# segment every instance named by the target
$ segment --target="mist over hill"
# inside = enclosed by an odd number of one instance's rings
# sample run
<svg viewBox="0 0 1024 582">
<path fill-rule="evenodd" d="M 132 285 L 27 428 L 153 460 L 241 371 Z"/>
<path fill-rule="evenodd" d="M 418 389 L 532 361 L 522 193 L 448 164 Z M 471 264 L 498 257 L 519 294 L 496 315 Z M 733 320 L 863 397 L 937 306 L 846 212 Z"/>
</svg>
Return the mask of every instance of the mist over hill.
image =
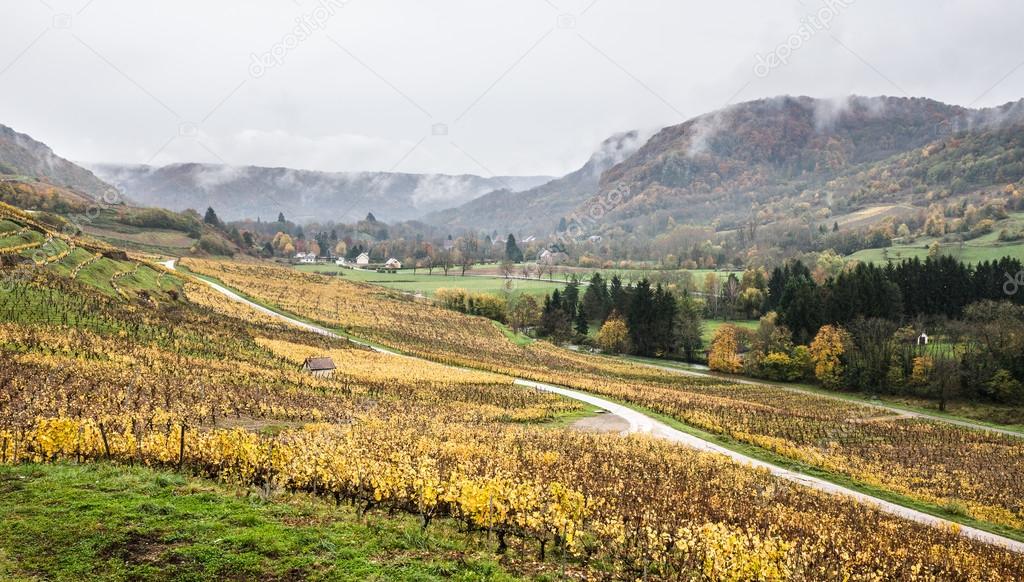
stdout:
<svg viewBox="0 0 1024 582">
<path fill-rule="evenodd" d="M 581 168 L 567 175 L 522 192 L 515 192 L 505 189 L 495 191 L 475 199 L 459 207 L 432 213 L 423 218 L 426 222 L 455 229 L 479 229 L 487 231 L 496 230 L 503 232 L 546 232 L 555 229 L 561 218 L 596 192 L 603 172 L 626 159 L 642 145 L 646 136 L 635 130 L 614 135 L 603 141 Z"/>
<path fill-rule="evenodd" d="M 1024 100 L 989 109 L 970 109 L 923 98 L 866 97 L 852 96 L 836 99 L 783 96 L 738 104 L 662 129 L 641 143 L 634 132 L 608 139 L 601 150 L 614 143 L 615 156 L 594 155 L 583 169 L 522 193 L 494 192 L 458 207 L 427 215 L 426 220 L 438 225 L 543 235 L 553 233 L 564 218 L 579 233 L 652 238 L 674 224 L 709 225 L 717 229 L 736 228 L 750 223 L 767 224 L 800 216 L 811 222 L 876 204 L 889 203 L 920 207 L 979 189 L 1015 182 L 1024 176 L 1024 147 L 1021 143 Z"/>
<path fill-rule="evenodd" d="M 395 221 L 416 219 L 433 210 L 464 203 L 497 188 L 507 188 L 513 191 L 524 190 L 551 180 L 546 176 L 484 177 L 473 175 L 417 174 L 377 172 L 343 172 L 337 173 L 283 168 L 187 163 L 158 167 L 142 165 L 98 164 L 92 166 L 96 173 L 122 189 L 129 198 L 142 205 L 168 208 L 174 210 L 215 208 L 219 216 L 226 220 L 253 218 L 275 219 L 280 212 L 296 222 L 320 220 L 355 221 L 372 211 L 380 220 Z"/>
</svg>

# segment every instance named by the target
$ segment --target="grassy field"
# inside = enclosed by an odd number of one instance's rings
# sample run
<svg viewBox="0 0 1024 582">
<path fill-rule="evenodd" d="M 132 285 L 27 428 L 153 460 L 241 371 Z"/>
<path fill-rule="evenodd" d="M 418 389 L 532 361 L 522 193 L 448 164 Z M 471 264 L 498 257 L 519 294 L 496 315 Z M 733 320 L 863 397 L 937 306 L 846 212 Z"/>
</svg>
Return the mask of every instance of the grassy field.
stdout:
<svg viewBox="0 0 1024 582">
<path fill-rule="evenodd" d="M 944 243 L 940 241 L 940 252 L 945 255 L 950 255 L 968 263 L 996 260 L 1005 256 L 1010 256 L 1024 261 L 1024 241 L 1002 242 L 998 240 L 999 231 L 1005 228 L 1012 230 L 1024 228 L 1024 213 L 1012 213 L 1009 218 L 997 223 L 992 232 L 972 240 L 961 243 Z M 846 258 L 866 262 L 899 261 L 916 257 L 923 260 L 928 256 L 929 246 L 939 239 L 932 237 L 921 237 L 908 244 L 895 244 L 891 247 L 883 249 L 865 249 L 852 254 Z"/>
<path fill-rule="evenodd" d="M 704 328 L 702 337 L 705 343 L 705 347 L 710 347 L 710 342 L 716 330 L 725 324 L 729 323 L 741 328 L 756 330 L 759 324 L 759 320 L 719 320 L 712 319 L 708 320 L 704 320 Z"/>
<path fill-rule="evenodd" d="M 632 269 L 564 266 L 557 266 L 553 276 L 549 276 L 545 271 L 544 280 L 551 279 L 564 283 L 572 274 L 582 279 L 588 279 L 593 273 L 599 273 L 607 279 L 616 275 L 626 282 L 634 282 L 643 278 L 657 278 L 663 276 L 679 275 L 685 272 L 690 273 L 694 281 L 700 282 L 709 273 L 714 273 L 721 276 L 727 276 L 730 271 L 720 271 L 712 269 L 681 269 L 677 270 L 653 268 L 647 269 Z M 474 273 L 496 276 L 500 276 L 501 265 L 493 264 L 481 265 L 474 268 Z M 516 265 L 514 275 L 522 275 L 522 265 Z M 536 273 L 536 263 L 528 263 L 533 273 Z"/>
<path fill-rule="evenodd" d="M 472 291 L 500 294 L 508 292 L 513 294 L 526 293 L 539 296 L 545 295 L 564 286 L 566 282 L 558 277 L 554 281 L 505 279 L 498 276 L 488 276 L 474 275 L 460 276 L 456 270 L 451 270 L 449 276 L 445 276 L 436 268 L 431 276 L 421 269 L 415 275 L 411 269 L 400 270 L 396 273 L 383 273 L 343 268 L 328 263 L 328 265 L 296 265 L 296 269 L 307 272 L 335 273 L 349 280 L 358 281 L 379 285 L 389 288 L 430 297 L 440 288 L 460 288 Z"/>
<path fill-rule="evenodd" d="M 276 494 L 268 501 L 254 490 L 245 490 L 168 472 L 103 464 L 87 465 L 0 465 L 0 580 L 155 579 L 192 580 L 225 579 L 446 580 L 513 580 L 495 561 L 493 545 L 481 536 L 470 536 L 443 522 L 423 532 L 416 518 L 371 513 L 361 519 L 349 505 L 338 506 L 302 495 Z"/>
</svg>

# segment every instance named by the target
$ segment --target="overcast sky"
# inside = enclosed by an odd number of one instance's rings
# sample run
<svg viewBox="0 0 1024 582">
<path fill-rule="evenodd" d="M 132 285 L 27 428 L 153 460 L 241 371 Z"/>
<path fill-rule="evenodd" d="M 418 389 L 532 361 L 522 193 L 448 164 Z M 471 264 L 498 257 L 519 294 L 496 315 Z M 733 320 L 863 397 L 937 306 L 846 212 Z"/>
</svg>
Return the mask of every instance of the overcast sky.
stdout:
<svg viewBox="0 0 1024 582">
<path fill-rule="evenodd" d="M 732 103 L 781 94 L 926 96 L 961 105 L 991 106 L 1024 97 L 1024 2 L 985 0 L 686 1 L 622 0 L 199 0 L 0 0 L 0 122 L 50 144 L 60 155 L 82 162 L 166 163 L 192 161 L 266 165 L 338 171 L 380 170 L 482 174 L 563 174 L 581 165 L 600 141 L 621 130 L 659 128 Z"/>
</svg>

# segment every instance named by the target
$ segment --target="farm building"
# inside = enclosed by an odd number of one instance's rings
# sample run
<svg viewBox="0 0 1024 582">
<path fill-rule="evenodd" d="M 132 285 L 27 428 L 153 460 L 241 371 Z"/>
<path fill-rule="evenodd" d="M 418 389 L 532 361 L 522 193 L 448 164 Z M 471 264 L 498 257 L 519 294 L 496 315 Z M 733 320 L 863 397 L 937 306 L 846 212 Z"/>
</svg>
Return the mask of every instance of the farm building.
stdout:
<svg viewBox="0 0 1024 582">
<path fill-rule="evenodd" d="M 362 266 L 368 265 L 370 261 L 370 258 L 368 254 L 364 252 L 357 256 L 355 260 L 355 264 Z"/>
<path fill-rule="evenodd" d="M 392 257 L 387 260 L 384 265 L 384 268 L 389 269 L 402 269 L 402 263 L 396 259 Z"/>
<path fill-rule="evenodd" d="M 294 256 L 294 260 L 299 263 L 304 264 L 311 264 L 316 262 L 316 255 L 313 253 L 299 252 Z"/>
<path fill-rule="evenodd" d="M 303 370 L 308 372 L 315 377 L 330 377 L 333 373 L 336 367 L 333 361 L 330 357 L 309 357 L 304 361 Z"/>
</svg>

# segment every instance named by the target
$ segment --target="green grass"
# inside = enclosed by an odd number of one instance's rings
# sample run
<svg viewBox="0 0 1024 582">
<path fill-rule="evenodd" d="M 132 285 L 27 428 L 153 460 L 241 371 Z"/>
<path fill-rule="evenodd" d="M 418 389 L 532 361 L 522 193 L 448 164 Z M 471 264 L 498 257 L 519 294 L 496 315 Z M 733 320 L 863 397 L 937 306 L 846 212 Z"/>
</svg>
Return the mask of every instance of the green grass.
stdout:
<svg viewBox="0 0 1024 582">
<path fill-rule="evenodd" d="M 506 325 L 496 321 L 491 321 L 505 336 L 507 338 L 518 346 L 524 346 L 530 344 L 537 340 L 525 334 L 514 331 Z"/>
<path fill-rule="evenodd" d="M 381 273 L 343 268 L 331 265 L 298 265 L 293 267 L 303 272 L 336 273 L 348 280 L 369 283 L 400 291 L 432 297 L 439 288 L 460 288 L 470 291 L 500 294 L 510 293 L 514 295 L 524 292 L 541 297 L 565 286 L 565 280 L 558 279 L 553 281 L 505 279 L 501 277 L 471 275 L 472 271 L 468 271 L 466 276 L 459 275 L 459 271 L 454 269 L 450 271 L 448 276 L 444 276 L 439 269 L 435 269 L 432 275 L 423 270 L 417 270 L 415 276 L 411 269 L 404 269 L 394 273 Z"/>
<path fill-rule="evenodd" d="M 759 325 L 759 320 L 731 320 L 709 319 L 704 321 L 704 326 L 702 338 L 706 346 L 710 346 L 711 339 L 716 331 L 723 325 L 728 324 L 732 324 L 738 327 L 751 330 L 756 330 Z"/>
<path fill-rule="evenodd" d="M 139 291 L 139 290 L 152 291 L 180 290 L 183 282 L 177 277 L 159 272 L 147 266 L 142 266 L 133 275 L 124 277 L 117 282 L 123 289 Z"/>
<path fill-rule="evenodd" d="M 0 236 L 0 248 L 20 246 L 21 245 L 31 243 L 41 242 L 45 240 L 45 236 L 38 232 L 33 230 L 30 230 L 16 235 L 12 233 L 5 236 Z"/>
<path fill-rule="evenodd" d="M 279 494 L 265 502 L 254 490 L 245 490 L 164 471 L 103 464 L 78 464 L 0 466 L 0 578 L 7 580 L 126 580 L 291 579 L 378 580 L 515 580 L 496 563 L 492 545 L 484 536 L 464 534 L 447 521 L 435 522 L 424 533 L 417 518 L 370 513 L 360 520 L 353 509 L 306 496 Z"/>
<path fill-rule="evenodd" d="M 18 230 L 23 227 L 19 224 L 5 219 L 0 219 L 0 234 L 7 233 Z"/>
<path fill-rule="evenodd" d="M 998 241 L 998 232 L 1003 229 L 1024 229 L 1024 213 L 1012 213 L 1009 218 L 999 221 L 991 232 L 975 239 L 959 243 L 940 243 L 940 254 L 953 256 L 966 263 L 974 263 L 997 260 L 1005 256 L 1024 260 L 1024 241 L 1002 242 Z M 854 259 L 864 262 L 874 262 L 897 261 L 914 258 L 927 259 L 930 245 L 939 239 L 932 237 L 919 237 L 911 244 L 897 244 L 885 249 L 865 249 L 849 255 L 847 259 Z"/>
<path fill-rule="evenodd" d="M 583 407 L 579 410 L 563 414 L 548 422 L 541 423 L 541 426 L 560 429 L 568 427 L 577 421 L 594 416 L 601 412 L 604 409 L 584 403 Z"/>
</svg>

